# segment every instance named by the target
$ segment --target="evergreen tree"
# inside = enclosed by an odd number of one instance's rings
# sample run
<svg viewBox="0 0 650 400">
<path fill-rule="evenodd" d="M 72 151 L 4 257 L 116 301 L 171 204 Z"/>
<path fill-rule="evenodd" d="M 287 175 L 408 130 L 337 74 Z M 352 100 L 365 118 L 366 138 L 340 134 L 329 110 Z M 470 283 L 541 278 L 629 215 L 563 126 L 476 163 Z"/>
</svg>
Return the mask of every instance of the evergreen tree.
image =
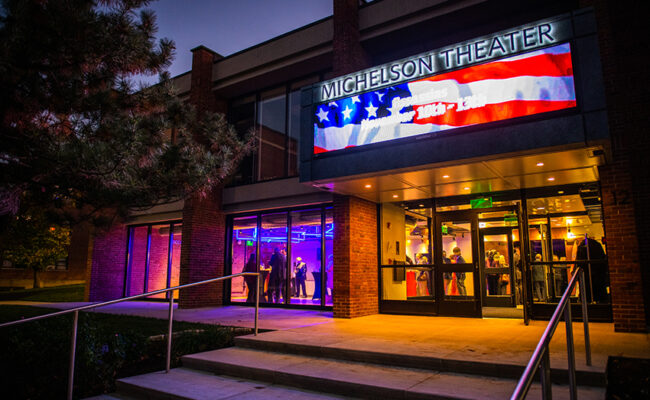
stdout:
<svg viewBox="0 0 650 400">
<path fill-rule="evenodd" d="M 155 41 L 156 25 L 154 13 L 143 9 L 148 0 L 3 0 L 0 13 L 0 215 L 10 216 L 35 207 L 46 210 L 71 224 L 87 220 L 99 225 L 127 215 L 130 211 L 180 199 L 196 193 L 207 193 L 231 174 L 243 156 L 251 149 L 251 133 L 238 134 L 220 114 L 197 115 L 194 109 L 177 97 L 165 69 L 174 55 L 174 43 L 167 39 Z M 138 75 L 161 75 L 160 83 L 149 88 L 135 87 L 134 78 Z"/>
</svg>

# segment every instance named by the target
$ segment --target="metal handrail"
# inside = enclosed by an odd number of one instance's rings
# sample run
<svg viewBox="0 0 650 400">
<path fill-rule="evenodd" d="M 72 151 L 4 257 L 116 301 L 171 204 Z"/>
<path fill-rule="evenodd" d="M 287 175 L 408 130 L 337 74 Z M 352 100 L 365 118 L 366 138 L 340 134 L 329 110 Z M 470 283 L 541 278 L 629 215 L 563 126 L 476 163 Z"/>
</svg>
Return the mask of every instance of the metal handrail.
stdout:
<svg viewBox="0 0 650 400">
<path fill-rule="evenodd" d="M 104 302 L 91 304 L 38 316 L 28 318 L 0 324 L 0 328 L 6 327 L 49 318 L 66 314 L 74 313 L 69 366 L 67 399 L 72 400 L 73 392 L 77 332 L 79 311 L 82 311 L 150 296 L 163 293 L 171 292 L 169 296 L 168 327 L 168 332 L 166 362 L 166 373 L 169 373 L 171 361 L 171 348 L 173 317 L 174 291 L 233 278 L 241 276 L 256 276 L 255 294 L 255 308 L 254 335 L 258 335 L 259 299 L 259 279 L 260 273 L 256 272 L 245 272 L 206 280 L 145 293 Z"/>
<path fill-rule="evenodd" d="M 584 328 L 586 359 L 586 364 L 591 367 L 591 353 L 586 296 L 584 270 L 580 266 L 569 283 L 545 330 L 510 399 L 517 400 L 525 398 L 533 381 L 536 370 L 539 370 L 542 389 L 542 399 L 547 400 L 552 399 L 551 382 L 550 351 L 550 342 L 563 314 L 565 320 L 566 330 L 570 396 L 571 400 L 577 399 L 577 389 L 575 367 L 575 355 L 570 300 L 570 295 L 579 280 L 580 284 L 580 295 Z"/>
</svg>

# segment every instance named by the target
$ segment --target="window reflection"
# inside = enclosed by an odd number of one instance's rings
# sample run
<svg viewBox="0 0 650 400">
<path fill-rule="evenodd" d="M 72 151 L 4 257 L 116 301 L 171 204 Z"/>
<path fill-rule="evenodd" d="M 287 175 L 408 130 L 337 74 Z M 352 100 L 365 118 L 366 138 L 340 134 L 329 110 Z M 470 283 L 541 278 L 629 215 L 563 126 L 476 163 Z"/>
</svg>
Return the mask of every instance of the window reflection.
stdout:
<svg viewBox="0 0 650 400">
<path fill-rule="evenodd" d="M 256 245 L 257 247 L 257 216 L 235 218 L 233 221 L 231 257 L 231 266 L 232 274 L 244 272 L 257 272 Z M 241 277 L 233 278 L 231 285 L 231 301 L 236 302 L 254 302 L 255 291 L 254 289 L 256 278 L 252 276 Z"/>
<path fill-rule="evenodd" d="M 263 275 L 264 285 L 264 290 L 260 301 L 271 303 L 283 303 L 286 298 L 287 264 L 287 213 L 275 213 L 271 214 L 262 214 L 261 219 L 260 246 L 260 271 Z"/>
<path fill-rule="evenodd" d="M 258 109 L 258 119 L 257 117 L 259 142 L 258 153 L 258 180 L 267 180 L 286 176 L 286 166 L 285 168 L 286 157 L 285 153 L 286 147 L 286 102 L 285 87 L 262 93 Z"/>
<path fill-rule="evenodd" d="M 124 291 L 125 296 L 135 295 L 179 285 L 181 236 L 182 224 L 163 223 L 149 225 L 129 227 L 129 237 L 128 256 L 126 268 L 127 274 Z M 159 294 L 148 297 L 160 299 L 167 298 L 168 294 Z M 173 295 L 178 298 L 178 291 Z"/>
<path fill-rule="evenodd" d="M 447 221 L 442 223 L 441 227 L 443 264 L 469 264 L 473 263 L 471 222 L 467 221 Z M 449 271 L 443 273 L 445 296 L 474 296 L 473 273 L 465 271 L 454 271 L 458 268 L 449 268 Z"/>
<path fill-rule="evenodd" d="M 291 233 L 291 277 L 290 284 L 291 304 L 320 304 L 321 291 L 320 286 L 321 244 L 321 208 L 309 210 L 295 211 L 291 213 L 291 220 L 292 224 Z"/>
<path fill-rule="evenodd" d="M 597 187 L 592 185 L 586 185 L 571 193 L 565 193 L 561 195 L 528 199 L 527 206 L 529 217 L 529 230 L 532 268 L 533 296 L 534 302 L 547 303 L 556 303 L 562 295 L 574 273 L 577 264 L 571 264 L 575 260 L 587 260 L 587 254 L 592 262 L 588 265 L 582 265 L 585 270 L 585 290 L 589 303 L 610 303 L 608 271 L 604 241 L 604 234 L 599 191 Z M 578 296 L 582 290 L 579 286 L 572 292 L 572 296 Z"/>
</svg>

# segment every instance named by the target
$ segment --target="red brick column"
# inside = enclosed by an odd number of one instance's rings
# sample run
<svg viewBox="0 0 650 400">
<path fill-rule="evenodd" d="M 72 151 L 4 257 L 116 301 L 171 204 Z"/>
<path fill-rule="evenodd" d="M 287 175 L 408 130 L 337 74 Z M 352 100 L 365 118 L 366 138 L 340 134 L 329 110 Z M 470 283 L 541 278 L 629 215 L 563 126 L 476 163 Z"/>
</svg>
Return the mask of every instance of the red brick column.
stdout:
<svg viewBox="0 0 650 400">
<path fill-rule="evenodd" d="M 89 301 L 105 301 L 120 298 L 123 296 L 127 243 L 127 228 L 123 225 L 117 224 L 109 230 L 104 232 L 99 232 L 95 233 L 92 256 L 92 264 L 90 274 L 86 289 Z"/>
<path fill-rule="evenodd" d="M 358 0 L 334 0 L 333 5 L 333 26 L 334 30 L 333 45 L 333 71 L 335 76 L 343 75 L 352 72 L 369 67 L 371 64 L 368 55 L 362 47 L 360 42 L 360 38 L 358 18 Z"/>
<path fill-rule="evenodd" d="M 221 198 L 222 188 L 218 189 L 206 196 L 196 195 L 185 201 L 183 212 L 183 220 L 180 269 L 180 284 L 185 284 L 222 276 L 224 272 L 225 226 L 225 215 L 221 209 L 222 202 Z M 204 285 L 180 291 L 180 308 L 187 308 L 223 305 L 223 283 L 219 283 Z"/>
<path fill-rule="evenodd" d="M 378 289 L 377 222 L 377 208 L 375 203 L 351 196 L 342 196 L 336 195 L 334 201 L 333 211 L 334 221 L 334 237 L 333 241 L 334 269 L 333 313 L 335 318 L 350 318 L 373 314 L 377 314 L 379 309 Z"/>
<path fill-rule="evenodd" d="M 180 270 L 180 284 L 185 284 L 222 276 L 224 271 L 225 233 L 225 215 L 222 210 L 222 187 L 218 187 L 206 195 L 195 195 L 184 201 Z M 219 55 L 204 47 L 200 46 L 192 50 L 193 54 L 190 101 L 196 108 L 199 114 L 209 111 L 226 111 L 223 102 L 217 102 L 212 87 L 212 70 L 214 61 Z M 219 305 L 223 305 L 223 282 L 183 290 L 180 292 L 179 307 L 188 308 Z"/>
<path fill-rule="evenodd" d="M 599 168 L 601 183 L 606 241 L 608 259 L 613 318 L 616 331 L 635 332 L 643 332 L 646 328 L 643 288 L 638 238 L 635 220 L 635 208 L 631 198 L 634 189 L 630 172 L 630 164 L 627 158 L 619 156 L 616 161 Z"/>
<path fill-rule="evenodd" d="M 647 129 L 650 124 L 650 99 L 647 95 L 650 79 L 647 72 L 647 63 L 640 61 L 638 49 L 643 48 L 647 34 L 645 15 L 631 4 L 609 0 L 580 0 L 580 7 L 594 6 L 598 29 L 598 35 L 608 108 L 609 127 L 612 145 L 612 160 L 608 160 L 608 165 L 599 168 L 601 178 L 605 228 L 609 266 L 614 324 L 617 331 L 641 332 L 647 330 L 649 319 L 647 313 L 650 308 L 650 210 L 647 206 L 650 202 L 650 136 Z"/>
</svg>

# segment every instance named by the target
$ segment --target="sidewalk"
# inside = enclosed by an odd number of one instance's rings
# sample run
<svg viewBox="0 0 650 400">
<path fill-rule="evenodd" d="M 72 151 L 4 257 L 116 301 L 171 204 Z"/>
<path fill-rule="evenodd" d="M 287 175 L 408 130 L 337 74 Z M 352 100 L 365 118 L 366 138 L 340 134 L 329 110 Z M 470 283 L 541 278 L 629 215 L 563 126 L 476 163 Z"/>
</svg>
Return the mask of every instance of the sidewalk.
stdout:
<svg viewBox="0 0 650 400">
<path fill-rule="evenodd" d="M 429 317 L 380 314 L 351 319 L 334 319 L 331 312 L 315 310 L 301 310 L 270 308 L 260 308 L 259 329 L 275 331 L 258 336 L 258 340 L 336 347 L 364 351 L 386 351 L 398 354 L 480 361 L 506 360 L 513 364 L 525 365 L 529 359 L 546 326 L 547 321 L 532 321 L 528 327 L 519 319 Z M 604 371 L 608 356 L 618 356 L 650 358 L 650 334 L 634 333 L 616 333 L 612 323 L 590 323 L 593 367 L 586 367 L 583 328 L 582 323 L 573 323 L 577 368 L 585 370 Z M 246 327 L 254 327 L 254 307 L 226 306 L 195 309 L 174 309 L 174 320 Z M 156 302 L 127 302 L 100 308 L 98 312 L 132 315 L 167 319 L 168 304 Z M 553 367 L 567 368 L 566 354 L 565 325 L 560 322 L 551 344 L 551 363 Z M 65 309 L 89 303 L 42 303 L 14 301 L 0 303 L 4 305 L 27 305 Z"/>
</svg>

